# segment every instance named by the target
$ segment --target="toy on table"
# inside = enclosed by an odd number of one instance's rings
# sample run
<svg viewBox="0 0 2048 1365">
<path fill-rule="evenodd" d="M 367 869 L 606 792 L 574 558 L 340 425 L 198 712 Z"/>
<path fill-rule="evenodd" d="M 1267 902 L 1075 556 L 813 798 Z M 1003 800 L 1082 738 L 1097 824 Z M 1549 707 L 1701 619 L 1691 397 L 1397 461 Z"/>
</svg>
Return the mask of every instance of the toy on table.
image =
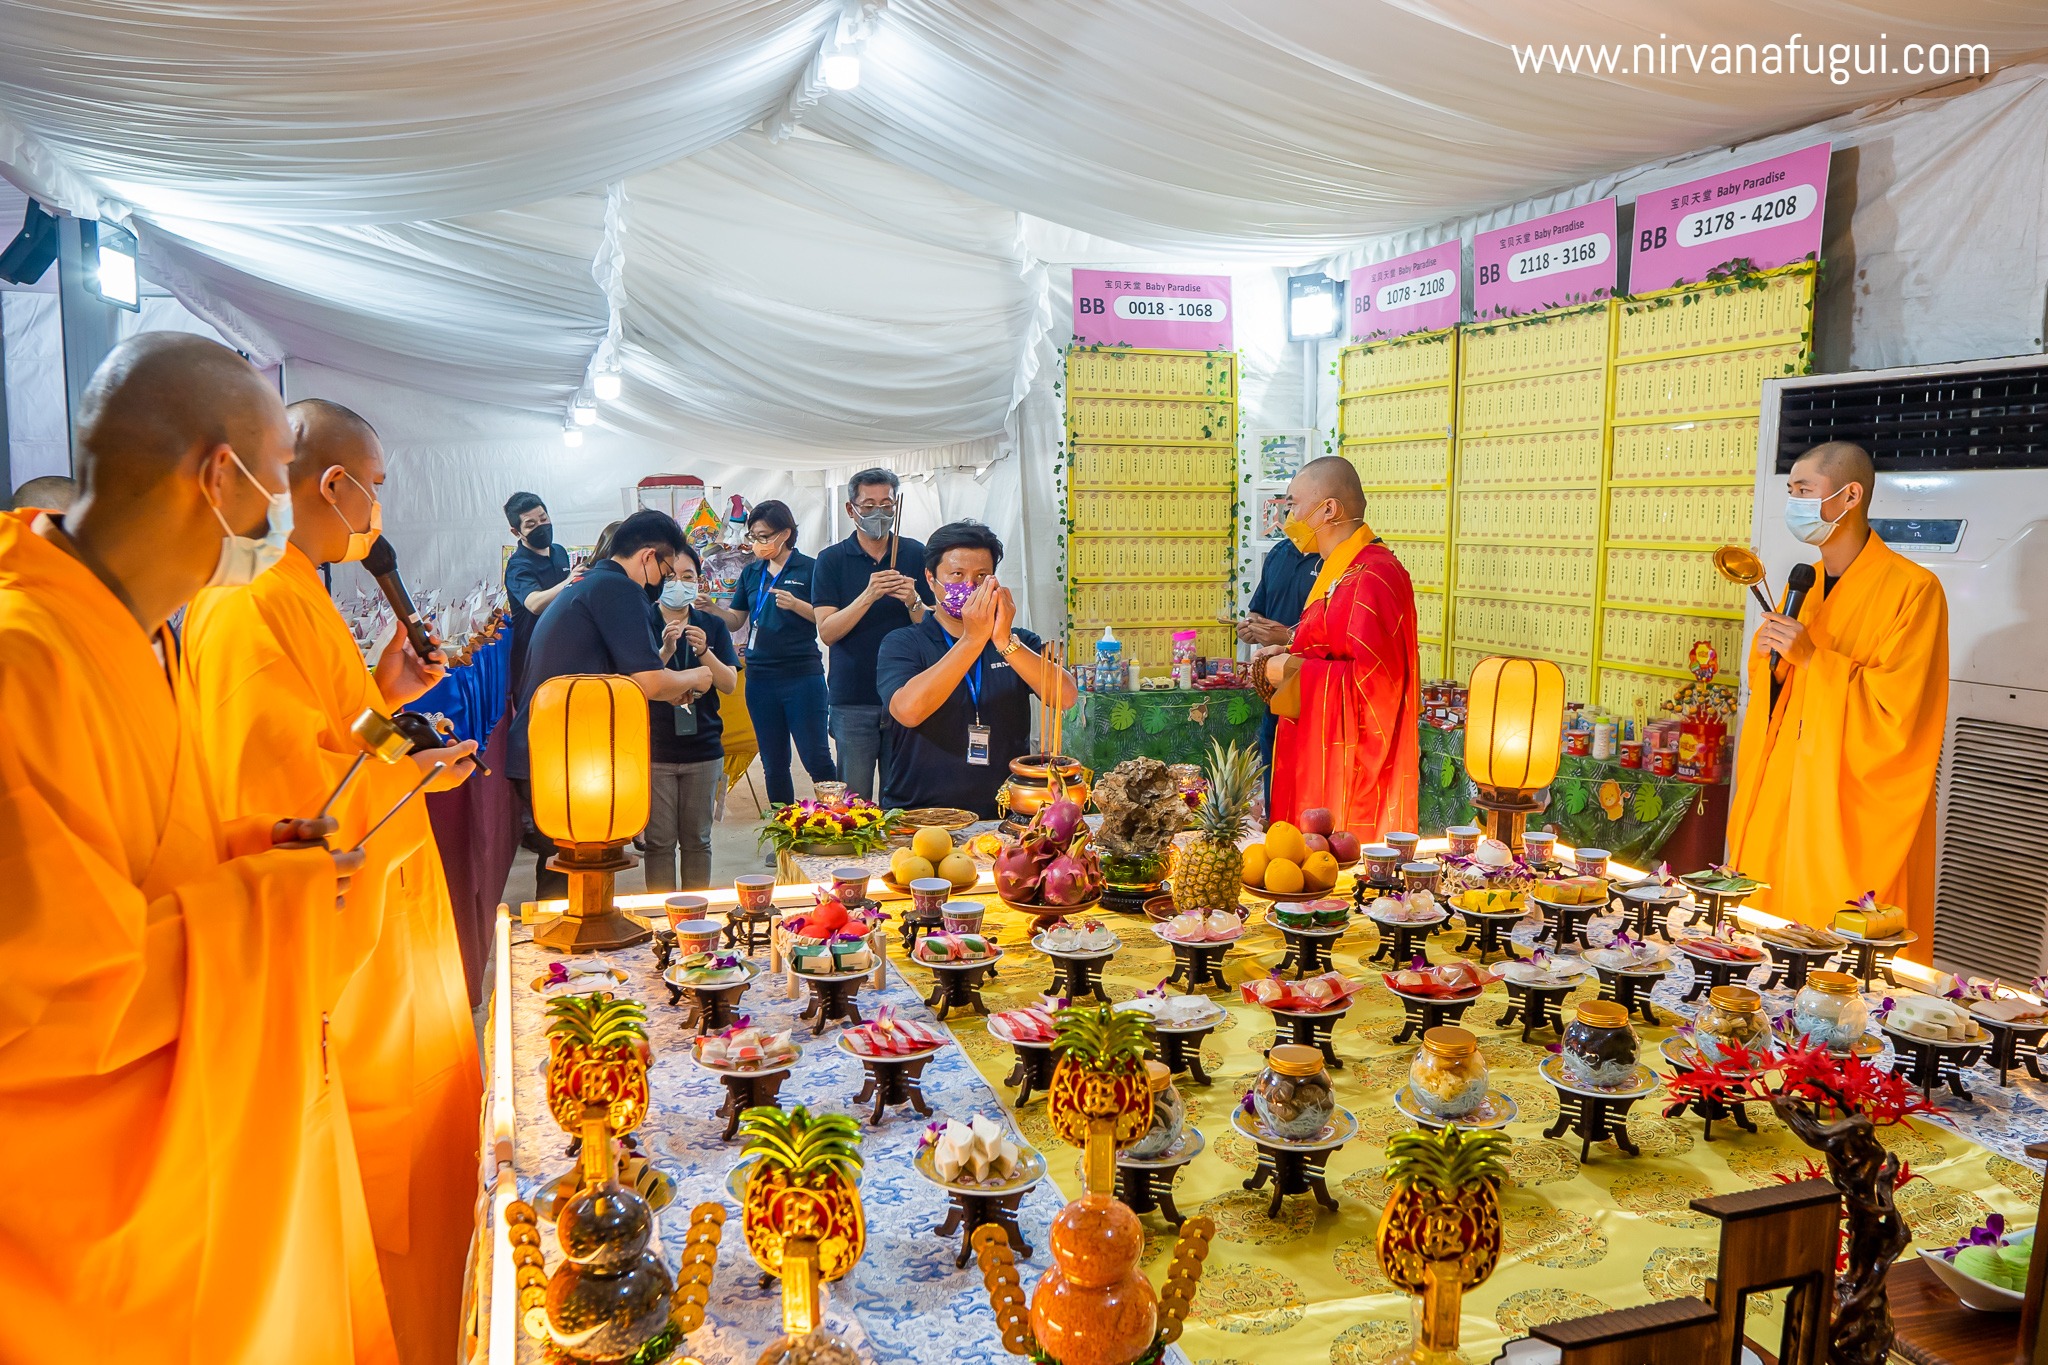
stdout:
<svg viewBox="0 0 2048 1365">
<path fill-rule="evenodd" d="M 1695 681 L 1684 684 L 1660 709 L 1681 719 L 1673 776 L 1684 781 L 1705 784 L 1720 782 L 1724 774 L 1727 726 L 1735 714 L 1737 701 L 1734 689 L 1711 681 L 1718 673 L 1718 653 L 1709 641 L 1696 641 L 1688 653 L 1687 666 Z"/>
</svg>

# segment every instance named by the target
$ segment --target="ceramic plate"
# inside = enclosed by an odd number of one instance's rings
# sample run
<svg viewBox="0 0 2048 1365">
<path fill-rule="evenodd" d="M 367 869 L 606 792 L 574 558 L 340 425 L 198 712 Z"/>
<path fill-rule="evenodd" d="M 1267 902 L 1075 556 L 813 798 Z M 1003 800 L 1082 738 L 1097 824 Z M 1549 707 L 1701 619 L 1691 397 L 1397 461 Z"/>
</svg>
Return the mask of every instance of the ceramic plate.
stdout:
<svg viewBox="0 0 2048 1365">
<path fill-rule="evenodd" d="M 1973 1036 L 1962 1039 L 1938 1039 L 1892 1027 L 1887 1017 L 1878 1016 L 1878 1023 L 1881 1031 L 1894 1038 L 1917 1044 L 1931 1044 L 1937 1047 L 1952 1048 L 1970 1048 L 1987 1046 L 1990 1040 L 1980 1023 L 1972 1015 L 1971 1022 L 1977 1031 Z"/>
<path fill-rule="evenodd" d="M 1916 942 L 1918 935 L 1908 929 L 1896 935 L 1884 938 L 1870 938 L 1839 928 L 1831 928 L 1827 931 L 1851 943 L 1868 944 L 1882 947 L 1903 946 Z"/>
<path fill-rule="evenodd" d="M 1036 917 L 1065 917 L 1084 913 L 1100 906 L 1100 896 L 1093 900 L 1079 904 L 1062 906 L 1016 903 L 997 897 L 1006 908 Z"/>
<path fill-rule="evenodd" d="M 596 972 L 584 973 L 573 973 L 562 982 L 550 982 L 548 975 L 544 974 L 533 979 L 530 986 L 534 991 L 545 994 L 551 990 L 562 990 L 575 993 L 591 990 L 607 989 L 606 980 L 621 986 L 628 981 L 628 974 L 619 968 L 607 968 Z"/>
<path fill-rule="evenodd" d="M 1108 957 L 1113 955 L 1122 948 L 1121 940 L 1113 938 L 1112 944 L 1106 948 L 1079 949 L 1075 948 L 1054 950 L 1048 947 L 1045 942 L 1046 935 L 1042 932 L 1031 937 L 1031 946 L 1043 954 L 1077 958 Z"/>
<path fill-rule="evenodd" d="M 992 943 L 992 951 L 989 956 L 971 961 L 947 962 L 936 962 L 927 960 L 912 954 L 909 960 L 912 964 L 931 970 L 962 970 L 973 967 L 981 967 L 991 965 L 1002 960 L 1004 953 L 1002 949 Z"/>
<path fill-rule="evenodd" d="M 994 1016 L 990 1016 L 986 1026 L 988 1032 L 1000 1041 L 1012 1046 L 1041 1047 L 1051 1047 L 1053 1039 L 1027 1041 L 1020 1044 L 1007 1028 L 999 1024 Z"/>
<path fill-rule="evenodd" d="M 1965 1274 L 1936 1252 L 1923 1248 L 1918 1253 L 1937 1278 L 1967 1306 L 1975 1311 L 2017 1313 L 2024 1304 L 2024 1294 L 2001 1288 Z"/>
<path fill-rule="evenodd" d="M 691 1058 L 699 1068 L 718 1076 L 736 1076 L 747 1077 L 771 1075 L 791 1070 L 800 1058 L 800 1054 L 780 1062 L 748 1068 L 714 1066 L 703 1061 L 697 1056 L 694 1045 L 691 1049 Z"/>
<path fill-rule="evenodd" d="M 925 1146 L 918 1151 L 913 1162 L 914 1168 L 921 1177 L 941 1189 L 993 1195 L 1014 1193 L 1031 1188 L 1044 1178 L 1047 1172 L 1047 1161 L 1041 1153 L 1025 1145 L 1015 1132 L 1006 1128 L 1003 1135 L 1020 1148 L 1018 1166 L 1009 1177 L 985 1182 L 965 1181 L 946 1181 L 939 1176 L 935 1168 L 936 1144 Z"/>
<path fill-rule="evenodd" d="M 850 1044 L 846 1035 L 843 1031 L 835 1040 L 835 1045 L 842 1051 L 859 1061 L 868 1062 L 913 1062 L 934 1056 L 951 1043 L 949 1038 L 933 1046 L 917 1052 L 870 1056 L 856 1051 Z M 865 1027 L 864 1024 L 851 1027 Z"/>
<path fill-rule="evenodd" d="M 1394 1095 L 1394 1105 L 1401 1114 L 1425 1126 L 1443 1126 L 1454 1123 L 1461 1129 L 1469 1131 L 1497 1129 L 1517 1120 L 1518 1108 L 1512 1099 L 1500 1090 L 1490 1090 L 1480 1104 L 1463 1116 L 1449 1119 L 1430 1114 L 1420 1106 L 1410 1085 L 1404 1083 Z"/>
<path fill-rule="evenodd" d="M 1564 1069 L 1562 1055 L 1553 1054 L 1546 1057 L 1539 1065 L 1539 1074 L 1556 1087 L 1574 1094 L 1602 1098 L 1625 1099 L 1641 1098 L 1655 1091 L 1660 1083 L 1656 1074 L 1651 1068 L 1639 1063 L 1631 1071 L 1628 1083 L 1612 1088 L 1602 1088 L 1585 1085 L 1572 1078 Z"/>
<path fill-rule="evenodd" d="M 727 990 L 750 985 L 761 973 L 761 967 L 749 960 L 742 959 L 742 965 L 746 972 L 742 979 L 715 983 L 692 983 L 678 980 L 676 975 L 682 968 L 673 965 L 663 972 L 663 980 L 684 990 L 695 989 Z"/>
<path fill-rule="evenodd" d="M 1317 1150 L 1341 1146 L 1357 1134 L 1359 1125 L 1355 1116 L 1349 1111 L 1340 1107 L 1316 1137 L 1309 1139 L 1290 1139 L 1274 1134 L 1256 1114 L 1248 1114 L 1240 1107 L 1232 1109 L 1231 1124 L 1242 1135 L 1273 1146 Z"/>
<path fill-rule="evenodd" d="M 1692 951 L 1689 945 L 1698 940 L 1690 939 L 1679 939 L 1674 946 L 1689 958 L 1698 961 L 1721 963 L 1734 967 L 1754 967 L 1768 962 L 1768 955 L 1762 948 L 1751 948 L 1757 955 L 1752 958 L 1743 958 L 1737 959 L 1716 957 Z M 1736 945 L 1746 947 L 1750 945 Z"/>
<path fill-rule="evenodd" d="M 1155 1026 L 1171 1031 L 1184 1031 L 1210 1026 L 1227 1016 L 1228 1010 L 1213 1001 L 1203 1000 L 1209 1007 L 1208 1011 L 1191 1021 L 1168 1024 L 1161 1024 L 1149 1001 L 1133 999 L 1118 1003 L 1115 1009 L 1146 1013 L 1154 1022 Z M 1184 996 L 1176 998 L 1201 998 Z"/>
<path fill-rule="evenodd" d="M 1555 958 L 1549 968 L 1539 968 L 1531 962 L 1510 960 L 1492 964 L 1487 970 L 1497 978 L 1514 983 L 1539 987 L 1562 987 L 1576 984 L 1584 979 L 1590 969 L 1583 960 L 1576 958 Z"/>
<path fill-rule="evenodd" d="M 918 808 L 903 812 L 903 824 L 910 827 L 933 826 L 956 832 L 980 822 L 980 817 L 970 811 L 958 808 Z"/>
</svg>

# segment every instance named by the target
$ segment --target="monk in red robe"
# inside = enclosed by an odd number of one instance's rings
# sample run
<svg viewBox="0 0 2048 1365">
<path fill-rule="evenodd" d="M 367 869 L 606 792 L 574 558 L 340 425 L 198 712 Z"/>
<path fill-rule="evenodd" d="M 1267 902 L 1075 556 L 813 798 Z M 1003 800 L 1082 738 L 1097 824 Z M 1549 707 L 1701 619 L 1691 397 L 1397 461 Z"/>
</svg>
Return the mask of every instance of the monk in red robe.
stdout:
<svg viewBox="0 0 2048 1365">
<path fill-rule="evenodd" d="M 1416 609 L 1410 575 L 1364 520 L 1365 500 L 1356 468 L 1343 457 L 1325 456 L 1307 463 L 1286 490 L 1290 511 L 1285 534 L 1304 553 L 1319 553 L 1323 562 L 1290 645 L 1262 661 L 1282 715 L 1275 744 L 1270 819 L 1299 824 L 1302 810 L 1323 807 L 1333 812 L 1335 826 L 1372 843 L 1389 831 L 1414 830 L 1417 815 L 1419 680 Z M 1298 716 L 1287 718 L 1288 696 L 1298 686 Z"/>
<path fill-rule="evenodd" d="M 84 392 L 78 430 L 81 495 L 64 515 L 27 510 L 0 516 L 0 963 L 0 1142 L 11 1184 L 0 1204 L 0 1363 L 136 1359 L 192 1365 L 386 1365 L 396 1358 L 324 1011 L 345 880 L 362 856 L 332 854 L 319 842 L 335 822 L 294 819 L 317 809 L 277 807 L 238 821 L 220 820 L 198 762 L 201 739 L 166 619 L 204 584 L 249 584 L 282 552 L 290 436 L 279 396 L 241 356 L 197 336 L 154 332 L 117 345 Z"/>
<path fill-rule="evenodd" d="M 394 1333 L 404 1365 L 441 1365 L 459 1346 L 464 1261 L 475 1223 L 481 1087 L 475 1036 L 447 886 L 424 801 L 414 798 L 370 838 L 343 928 L 351 950 L 331 1013 L 332 1052 L 342 1083 Z M 296 448 L 289 474 L 295 521 L 283 560 L 250 588 L 202 590 L 185 618 L 186 676 L 200 705 L 201 761 L 222 808 L 230 816 L 270 808 L 318 810 L 359 753 L 349 727 L 366 708 L 388 714 L 421 696 L 444 672 L 439 650 L 422 660 L 397 631 L 371 671 L 320 577 L 319 565 L 363 559 L 381 530 L 382 447 L 370 424 L 340 405 L 309 399 L 288 409 Z M 472 741 L 390 764 L 366 763 L 332 807 L 340 847 L 352 846 L 440 760 L 448 766 L 426 790 L 453 788 L 468 776 Z"/>
</svg>

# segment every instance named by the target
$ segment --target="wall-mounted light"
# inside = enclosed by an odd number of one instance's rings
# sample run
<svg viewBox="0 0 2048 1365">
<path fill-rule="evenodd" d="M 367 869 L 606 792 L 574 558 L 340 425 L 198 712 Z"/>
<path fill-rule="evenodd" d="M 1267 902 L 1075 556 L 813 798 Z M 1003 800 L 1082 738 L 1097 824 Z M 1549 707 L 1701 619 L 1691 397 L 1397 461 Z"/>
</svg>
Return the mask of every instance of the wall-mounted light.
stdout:
<svg viewBox="0 0 2048 1365">
<path fill-rule="evenodd" d="M 851 91 L 859 86 L 861 74 L 860 57 L 855 53 L 847 51 L 835 51 L 823 55 L 820 62 L 820 75 L 827 87 L 835 91 Z"/>
<path fill-rule="evenodd" d="M 116 224 L 88 220 L 80 223 L 87 289 L 109 303 L 139 313 L 139 277 L 138 268 L 139 244 L 135 234 Z"/>
<path fill-rule="evenodd" d="M 573 426 L 564 427 L 562 435 L 565 447 L 572 449 L 581 448 L 584 443 L 584 433 L 579 429 Z"/>
<path fill-rule="evenodd" d="M 1321 340 L 1337 337 L 1344 319 L 1343 303 L 1344 283 L 1317 273 L 1290 277 L 1288 282 L 1287 333 L 1289 341 Z"/>
<path fill-rule="evenodd" d="M 591 426 L 597 421 L 597 411 L 593 402 L 579 398 L 573 404 L 571 410 L 572 419 L 577 426 Z"/>
<path fill-rule="evenodd" d="M 622 375 L 617 370 L 600 370 L 593 376 L 592 385 L 594 396 L 600 401 L 608 402 L 618 400 L 622 390 Z"/>
</svg>

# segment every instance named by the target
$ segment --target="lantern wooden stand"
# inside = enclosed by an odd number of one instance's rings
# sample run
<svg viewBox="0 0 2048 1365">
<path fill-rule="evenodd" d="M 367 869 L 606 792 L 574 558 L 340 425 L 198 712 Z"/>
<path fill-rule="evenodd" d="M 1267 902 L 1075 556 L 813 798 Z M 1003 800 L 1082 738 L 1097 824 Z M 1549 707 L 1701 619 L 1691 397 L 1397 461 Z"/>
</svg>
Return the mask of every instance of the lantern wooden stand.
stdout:
<svg viewBox="0 0 2048 1365">
<path fill-rule="evenodd" d="M 1842 1195 L 1827 1180 L 1811 1179 L 1690 1201 L 1690 1208 L 1720 1220 L 1722 1226 L 1716 1274 L 1707 1284 L 1707 1296 L 1718 1316 L 1719 1361 L 1741 1365 L 1748 1294 L 1787 1287 L 1778 1357 L 1779 1365 L 1826 1365 Z"/>
<path fill-rule="evenodd" d="M 1469 684 L 1465 738 L 1465 766 L 1478 791 L 1473 804 L 1484 814 L 1488 834 L 1518 854 L 1523 851 L 1526 817 L 1539 809 L 1535 794 L 1555 780 L 1561 754 L 1565 688 L 1561 671 L 1554 662 L 1494 656 L 1476 663 Z"/>
<path fill-rule="evenodd" d="M 536 826 L 562 850 L 548 864 L 569 877 L 568 912 L 534 933 L 535 944 L 571 953 L 617 950 L 651 940 L 652 931 L 627 918 L 612 904 L 616 874 L 636 863 L 624 847 L 646 824 L 649 808 L 650 757 L 645 695 L 631 679 L 619 676 L 565 675 L 544 681 L 531 697 L 529 725 L 532 812 Z"/>
<path fill-rule="evenodd" d="M 1533 1327 L 1529 1337 L 1558 1348 L 1557 1365 L 1693 1365 L 1714 1360 L 1721 1347 L 1716 1309 L 1698 1299 L 1687 1297 Z M 1502 1361 L 1517 1359 L 1512 1342 Z"/>
</svg>

